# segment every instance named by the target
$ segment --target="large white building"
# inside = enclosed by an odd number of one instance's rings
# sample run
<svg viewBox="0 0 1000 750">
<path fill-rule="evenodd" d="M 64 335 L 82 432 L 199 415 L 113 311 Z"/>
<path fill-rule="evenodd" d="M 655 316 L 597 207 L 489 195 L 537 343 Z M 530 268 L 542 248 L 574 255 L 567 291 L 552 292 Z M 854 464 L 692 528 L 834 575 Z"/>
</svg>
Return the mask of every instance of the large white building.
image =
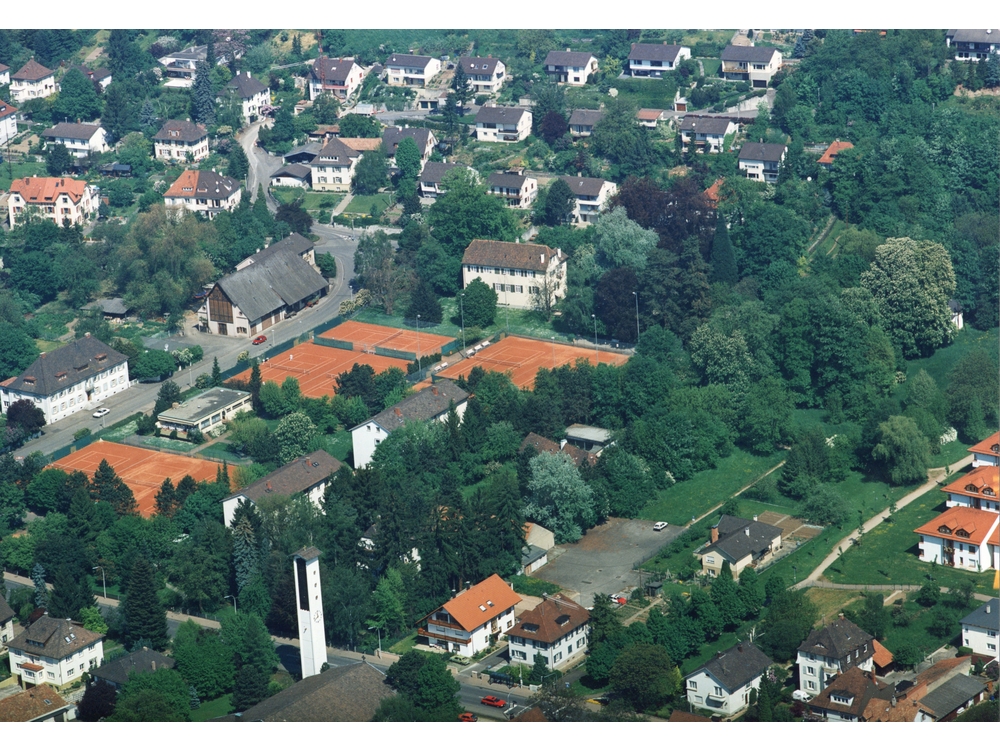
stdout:
<svg viewBox="0 0 1000 750">
<path fill-rule="evenodd" d="M 271 104 L 271 96 L 269 87 L 253 77 L 247 71 L 238 72 L 227 86 L 227 90 L 233 92 L 241 104 L 243 120 L 247 123 L 252 123 L 258 120 Z"/>
<path fill-rule="evenodd" d="M 446 421 L 452 403 L 459 417 L 463 417 L 468 401 L 468 394 L 452 382 L 442 379 L 438 383 L 417 392 L 355 427 L 351 429 L 355 469 L 366 467 L 370 463 L 378 445 L 394 431 L 410 421 Z"/>
<path fill-rule="evenodd" d="M 558 669 L 575 654 L 582 654 L 588 648 L 590 614 L 587 609 L 567 598 L 557 594 L 552 597 L 543 597 L 543 601 L 532 610 L 522 613 L 516 624 L 508 633 L 509 651 L 512 662 L 530 665 L 534 663 L 536 655 L 541 654 L 549 669 Z"/>
<path fill-rule="evenodd" d="M 839 618 L 822 628 L 812 631 L 798 648 L 797 660 L 799 689 L 815 697 L 825 690 L 836 677 L 854 667 L 871 672 L 874 653 L 874 637 L 866 633 L 841 614 Z"/>
<path fill-rule="evenodd" d="M 470 657 L 494 644 L 503 635 L 512 629 L 515 623 L 514 608 L 522 599 L 506 582 L 494 573 L 488 578 L 464 591 L 421 620 L 417 630 L 418 640 L 460 655 Z"/>
<path fill-rule="evenodd" d="M 467 75 L 470 87 L 476 94 L 493 94 L 499 91 L 502 86 L 505 76 L 505 64 L 497 58 L 465 57 L 460 57 L 458 63 Z"/>
<path fill-rule="evenodd" d="M 439 59 L 426 56 L 406 54 L 392 54 L 387 60 L 385 66 L 387 83 L 391 86 L 405 86 L 426 87 L 431 80 L 441 72 L 441 63 Z"/>
<path fill-rule="evenodd" d="M 209 156 L 209 144 L 208 131 L 203 125 L 186 120 L 167 120 L 154 136 L 154 157 L 159 160 L 172 161 L 199 161 Z"/>
<path fill-rule="evenodd" d="M 514 243 L 479 239 L 471 241 L 463 256 L 463 288 L 477 278 L 497 292 L 498 304 L 521 309 L 533 309 L 546 306 L 544 297 L 549 296 L 548 303 L 552 304 L 565 297 L 567 288 L 566 257 L 559 250 L 543 245 L 527 243 Z"/>
<path fill-rule="evenodd" d="M 103 635 L 87 630 L 77 623 L 64 619 L 56 619 L 45 614 L 8 643 L 11 674 L 19 678 L 25 687 L 47 683 L 57 686 L 67 685 L 81 679 L 85 673 L 100 666 L 103 662 Z"/>
<path fill-rule="evenodd" d="M 758 689 L 762 680 L 773 661 L 751 642 L 746 641 L 718 654 L 700 668 L 685 677 L 687 699 L 693 710 L 704 709 L 725 716 L 732 716 L 749 707 L 751 690 Z"/>
<path fill-rule="evenodd" d="M 95 188 L 84 181 L 61 177 L 40 177 L 36 176 L 14 179 L 9 190 L 10 196 L 8 200 L 8 217 L 11 228 L 22 220 L 25 214 L 34 213 L 61 226 L 67 224 L 82 224 L 89 220 L 97 209 L 97 196 Z"/>
<path fill-rule="evenodd" d="M 104 128 L 98 124 L 76 123 L 57 123 L 54 127 L 44 130 L 42 134 L 46 141 L 48 146 L 59 144 L 64 145 L 72 157 L 80 159 L 108 151 L 109 149 Z"/>
<path fill-rule="evenodd" d="M 0 382 L 0 411 L 5 413 L 13 402 L 25 399 L 30 401 L 44 412 L 47 425 L 80 411 L 97 408 L 105 399 L 128 388 L 129 380 L 127 357 L 111 348 L 89 334 L 51 352 L 44 353 L 20 375 Z"/>
<path fill-rule="evenodd" d="M 996 659 L 1000 653 L 1000 598 L 994 597 L 969 614 L 961 620 L 962 630 L 962 645 L 972 649 L 974 654 Z"/>
<path fill-rule="evenodd" d="M 1000 465 L 1000 432 L 997 432 L 979 443 L 970 447 L 969 452 L 973 454 L 973 467 L 976 468 L 983 466 L 990 465 L 995 466 Z"/>
<path fill-rule="evenodd" d="M 58 91 L 54 76 L 54 71 L 48 69 L 32 59 L 13 75 L 10 84 L 10 95 L 14 102 L 22 104 L 32 99 L 48 97 Z"/>
</svg>

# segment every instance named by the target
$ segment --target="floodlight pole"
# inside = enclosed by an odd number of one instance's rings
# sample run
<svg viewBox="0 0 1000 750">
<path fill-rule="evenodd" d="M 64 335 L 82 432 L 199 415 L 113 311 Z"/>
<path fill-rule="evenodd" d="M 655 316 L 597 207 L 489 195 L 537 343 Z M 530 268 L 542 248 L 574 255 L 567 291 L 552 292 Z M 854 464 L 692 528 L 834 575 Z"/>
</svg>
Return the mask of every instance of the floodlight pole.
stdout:
<svg viewBox="0 0 1000 750">
<path fill-rule="evenodd" d="M 417 339 L 417 359 L 418 369 L 419 371 L 420 357 L 419 334 L 420 325 L 420 321 L 421 315 L 417 313 L 416 317 L 417 321 L 417 333 L 416 331 Z"/>
<path fill-rule="evenodd" d="M 460 303 L 461 317 L 462 327 L 463 347 L 463 351 L 466 347 L 465 329 L 464 322 L 464 298 L 465 294 L 463 291 L 460 295 Z"/>
<path fill-rule="evenodd" d="M 92 569 L 95 571 L 100 569 L 102 573 L 102 581 L 103 595 L 105 599 L 107 599 L 106 584 L 105 574 L 104 570 L 102 566 L 97 566 Z"/>
<path fill-rule="evenodd" d="M 597 363 L 599 364 L 599 353 L 597 339 L 597 326 L 596 315 L 592 314 L 591 316 L 594 322 L 594 337 L 595 351 L 595 355 L 597 359 Z"/>
<path fill-rule="evenodd" d="M 639 317 L 638 298 L 637 291 L 632 291 L 635 298 L 636 321 L 637 333 L 636 346 L 638 346 L 640 334 L 639 323 Z"/>
</svg>

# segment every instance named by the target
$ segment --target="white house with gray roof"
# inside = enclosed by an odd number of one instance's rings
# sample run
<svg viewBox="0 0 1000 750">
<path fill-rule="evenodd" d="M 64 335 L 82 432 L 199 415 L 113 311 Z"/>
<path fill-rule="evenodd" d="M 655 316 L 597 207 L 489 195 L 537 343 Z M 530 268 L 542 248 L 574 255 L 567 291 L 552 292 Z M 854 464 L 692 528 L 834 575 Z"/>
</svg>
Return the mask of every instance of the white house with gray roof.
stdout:
<svg viewBox="0 0 1000 750">
<path fill-rule="evenodd" d="M 996 659 L 1000 653 L 1000 598 L 994 597 L 969 614 L 961 620 L 962 632 L 962 645 L 972 649 L 974 654 Z"/>
<path fill-rule="evenodd" d="M 436 162 L 428 161 L 424 166 L 418 178 L 418 186 L 421 197 L 428 198 L 435 198 L 445 193 L 441 184 L 445 175 L 456 168 L 468 169 L 465 165 L 454 163 Z"/>
<path fill-rule="evenodd" d="M 157 417 L 156 426 L 163 430 L 171 431 L 175 430 L 180 434 L 186 434 L 193 431 L 204 433 L 227 422 L 240 412 L 252 411 L 252 397 L 249 392 L 217 387 L 209 390 L 160 413 Z"/>
<path fill-rule="evenodd" d="M 749 82 L 753 88 L 766 88 L 769 84 L 771 79 L 782 66 L 782 55 L 780 51 L 771 47 L 742 46 L 728 45 L 721 54 L 721 74 L 724 79 Z"/>
<path fill-rule="evenodd" d="M 985 60 L 991 52 L 996 52 L 1000 43 L 1000 28 L 995 27 L 991 29 L 949 29 L 945 35 L 946 46 L 954 49 L 954 59 L 960 61 L 974 61 Z"/>
<path fill-rule="evenodd" d="M 575 197 L 575 205 L 572 217 L 572 222 L 578 225 L 591 223 L 595 221 L 607 202 L 617 191 L 617 184 L 598 178 L 564 176 L 559 178 L 568 184 Z"/>
<path fill-rule="evenodd" d="M 47 683 L 58 687 L 78 681 L 89 671 L 98 667 L 103 663 L 103 635 L 87 630 L 79 623 L 51 617 L 46 613 L 9 642 L 10 673 L 19 678 L 26 687 Z"/>
<path fill-rule="evenodd" d="M 759 143 L 745 143 L 740 151 L 738 159 L 738 168 L 745 173 L 746 178 L 755 181 L 772 184 L 777 182 L 780 167 L 784 160 L 788 148 L 783 144 Z"/>
<path fill-rule="evenodd" d="M 489 57 L 485 58 L 464 56 L 459 58 L 459 64 L 467 75 L 470 88 L 478 94 L 496 94 L 502 86 L 505 76 L 505 65 L 500 59 Z"/>
<path fill-rule="evenodd" d="M 64 145 L 72 156 L 79 159 L 86 158 L 95 153 L 103 153 L 109 149 L 104 128 L 98 124 L 76 123 L 57 123 L 56 125 L 43 131 L 42 135 L 46 142 L 46 149 L 58 144 Z"/>
<path fill-rule="evenodd" d="M 361 158 L 361 153 L 348 146 L 339 138 L 330 138 L 310 163 L 312 188 L 316 191 L 327 192 L 349 192 L 357 161 Z"/>
<path fill-rule="evenodd" d="M 252 123 L 258 120 L 271 105 L 271 94 L 268 86 L 255 78 L 247 71 L 238 71 L 226 88 L 227 92 L 231 92 L 241 104 L 243 120 L 247 123 Z"/>
<path fill-rule="evenodd" d="M 600 109 L 595 110 L 585 109 L 575 109 L 571 114 L 568 124 L 570 133 L 573 138 L 584 137 L 588 137 L 592 135 L 594 126 L 604 117 L 604 111 Z"/>
<path fill-rule="evenodd" d="M 341 100 L 345 100 L 350 97 L 363 82 L 365 75 L 364 69 L 352 58 L 329 58 L 324 56 L 315 60 L 310 70 L 309 91 L 309 100 L 315 100 L 319 95 L 326 94 L 335 96 Z"/>
<path fill-rule="evenodd" d="M 781 528 L 757 521 L 756 517 L 752 520 L 724 514 L 716 525 L 712 527 L 709 545 L 696 554 L 701 558 L 702 572 L 712 578 L 717 577 L 724 564 L 728 564 L 734 577 L 738 577 L 745 567 L 757 567 L 769 561 L 773 555 L 782 545 Z"/>
<path fill-rule="evenodd" d="M 20 375 L 0 382 L 0 412 L 6 413 L 11 404 L 19 400 L 27 399 L 44 412 L 47 425 L 80 411 L 95 408 L 107 398 L 130 388 L 127 357 L 87 333 L 83 337 L 50 352 L 44 352 Z"/>
<path fill-rule="evenodd" d="M 391 54 L 387 60 L 385 66 L 388 86 L 405 86 L 426 87 L 433 77 L 441 72 L 441 63 L 440 59 L 427 56 L 404 54 Z"/>
<path fill-rule="evenodd" d="M 598 73 L 598 60 L 593 54 L 586 52 L 576 52 L 566 49 L 565 51 L 559 50 L 549 51 L 543 64 L 546 75 L 550 81 L 575 86 L 585 86 L 590 76 Z"/>
<path fill-rule="evenodd" d="M 813 697 L 823 692 L 837 676 L 855 667 L 867 672 L 872 670 L 874 651 L 874 638 L 840 613 L 839 618 L 822 628 L 811 631 L 798 648 L 797 661 L 799 688 Z"/>
<path fill-rule="evenodd" d="M 206 158 L 209 154 L 208 131 L 203 125 L 186 120 L 167 120 L 153 138 L 154 146 L 154 158 L 166 161 L 185 161 L 189 159 L 196 162 Z"/>
<path fill-rule="evenodd" d="M 524 174 L 524 169 L 518 169 L 492 173 L 487 178 L 490 193 L 503 198 L 509 208 L 528 209 L 532 205 L 538 194 L 538 182 L 536 178 Z"/>
<path fill-rule="evenodd" d="M 685 46 L 665 44 L 633 43 L 628 58 L 629 73 L 633 77 L 662 77 L 663 73 L 676 69 L 680 62 L 691 57 L 691 49 Z"/>
<path fill-rule="evenodd" d="M 733 121 L 724 117 L 710 117 L 688 116 L 681 121 L 679 128 L 682 142 L 682 149 L 685 153 L 693 147 L 695 151 L 703 153 L 721 153 L 724 149 L 724 145 L 726 137 L 737 132 L 739 126 Z"/>
<path fill-rule="evenodd" d="M 706 709 L 714 713 L 729 717 L 741 712 L 749 706 L 751 690 L 759 688 L 760 683 L 773 661 L 750 641 L 745 641 L 723 652 L 719 652 L 703 666 L 685 677 L 687 699 L 693 710 Z"/>
<path fill-rule="evenodd" d="M 0 99 L 0 146 L 2 146 L 15 137 L 17 133 L 17 122 L 16 117 L 17 109 Z"/>
<path fill-rule="evenodd" d="M 359 469 L 369 465 L 377 447 L 388 435 L 408 422 L 434 420 L 444 422 L 447 418 L 452 403 L 460 419 L 467 408 L 468 394 L 449 380 L 441 380 L 437 383 L 421 390 L 351 429 L 355 468 Z"/>
</svg>

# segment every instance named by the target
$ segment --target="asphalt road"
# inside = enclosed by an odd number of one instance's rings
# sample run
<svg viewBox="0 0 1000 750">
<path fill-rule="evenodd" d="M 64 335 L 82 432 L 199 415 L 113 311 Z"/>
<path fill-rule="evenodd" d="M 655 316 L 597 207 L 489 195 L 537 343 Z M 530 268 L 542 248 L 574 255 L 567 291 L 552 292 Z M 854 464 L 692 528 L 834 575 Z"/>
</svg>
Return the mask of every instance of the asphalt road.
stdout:
<svg viewBox="0 0 1000 750">
<path fill-rule="evenodd" d="M 269 120 L 261 120 L 247 127 L 238 138 L 248 158 L 249 168 L 247 179 L 247 189 L 252 200 L 256 200 L 257 186 L 262 184 L 265 189 L 265 197 L 269 210 L 273 213 L 277 211 L 278 203 L 270 194 L 268 190 L 270 175 L 283 165 L 283 159 L 279 156 L 273 156 L 255 146 L 260 127 Z"/>
</svg>

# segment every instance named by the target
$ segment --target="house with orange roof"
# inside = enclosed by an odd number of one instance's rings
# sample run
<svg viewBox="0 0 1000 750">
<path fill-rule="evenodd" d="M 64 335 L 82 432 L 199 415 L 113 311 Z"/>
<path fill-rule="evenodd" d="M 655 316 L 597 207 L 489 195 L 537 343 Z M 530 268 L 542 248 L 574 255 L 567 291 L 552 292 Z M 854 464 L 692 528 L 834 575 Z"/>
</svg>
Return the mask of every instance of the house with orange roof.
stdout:
<svg viewBox="0 0 1000 750">
<path fill-rule="evenodd" d="M 12 182 L 8 204 L 9 226 L 14 227 L 24 214 L 33 212 L 61 226 L 68 222 L 72 224 L 84 224 L 97 209 L 96 190 L 85 181 L 61 177 L 35 177 L 18 178 Z"/>
<path fill-rule="evenodd" d="M 1000 514 L 961 505 L 956 505 L 913 531 L 919 535 L 920 561 L 933 562 L 943 565 L 977 571 L 1000 566 Z"/>
<path fill-rule="evenodd" d="M 1000 466 L 994 465 L 984 465 L 974 469 L 970 472 L 958 478 L 943 488 L 948 495 L 947 506 L 951 508 L 960 506 L 1000 513 L 1000 497 L 998 497 L 998 488 L 1000 488 Z"/>
<path fill-rule="evenodd" d="M 650 129 L 655 129 L 658 123 L 667 119 L 667 114 L 665 110 L 647 108 L 643 108 L 638 110 L 636 117 L 639 124 Z"/>
<path fill-rule="evenodd" d="M 212 218 L 221 211 L 232 211 L 239 205 L 241 198 L 241 185 L 239 181 L 208 170 L 185 170 L 164 194 L 165 203 L 168 208 L 179 208 L 189 211 L 199 213 L 206 218 Z"/>
<path fill-rule="evenodd" d="M 851 142 L 835 140 L 825 151 L 822 156 L 817 160 L 819 164 L 829 169 L 833 164 L 836 157 L 840 152 L 854 147 Z"/>
<path fill-rule="evenodd" d="M 703 191 L 703 193 L 709 206 L 713 209 L 717 208 L 720 201 L 720 191 L 725 182 L 724 178 L 721 177 L 716 179 L 710 187 Z"/>
<path fill-rule="evenodd" d="M 521 597 L 499 576 L 493 573 L 490 577 L 461 593 L 418 622 L 418 641 L 446 649 L 450 652 L 471 658 L 475 654 L 487 648 L 515 626 L 514 606 L 521 602 Z"/>
<path fill-rule="evenodd" d="M 882 676 L 889 672 L 891 667 L 894 662 L 894 655 L 884 646 L 877 640 L 873 640 L 873 647 L 874 651 L 872 659 L 874 669 L 877 675 Z"/>
<path fill-rule="evenodd" d="M 1000 431 L 967 449 L 973 454 L 973 467 L 976 468 L 990 465 L 995 466 L 1000 465 Z"/>
</svg>

